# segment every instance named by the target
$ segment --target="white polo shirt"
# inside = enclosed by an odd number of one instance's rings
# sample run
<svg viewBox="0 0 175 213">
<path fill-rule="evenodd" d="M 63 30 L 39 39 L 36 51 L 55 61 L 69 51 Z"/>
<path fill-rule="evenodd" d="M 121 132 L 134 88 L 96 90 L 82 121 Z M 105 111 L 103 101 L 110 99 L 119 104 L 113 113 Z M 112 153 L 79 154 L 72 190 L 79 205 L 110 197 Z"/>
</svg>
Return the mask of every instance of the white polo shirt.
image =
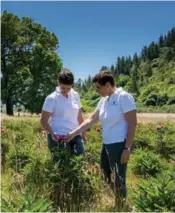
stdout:
<svg viewBox="0 0 175 213">
<path fill-rule="evenodd" d="M 127 123 L 124 117 L 124 113 L 131 111 L 136 109 L 135 102 L 133 96 L 125 91 L 120 87 L 109 97 L 109 96 L 102 98 L 99 102 L 96 109 L 97 110 L 99 111 L 99 119 L 102 124 L 102 131 L 103 143 L 105 144 L 109 144 L 121 142 L 125 140 L 127 135 Z"/>
<path fill-rule="evenodd" d="M 79 94 L 73 89 L 72 88 L 68 94 L 68 98 L 67 98 L 61 94 L 59 87 L 57 87 L 55 91 L 46 97 L 42 110 L 52 113 L 51 118 L 50 125 L 53 132 L 58 134 L 65 135 L 79 126 L 78 119 L 78 113 L 81 106 Z"/>
</svg>

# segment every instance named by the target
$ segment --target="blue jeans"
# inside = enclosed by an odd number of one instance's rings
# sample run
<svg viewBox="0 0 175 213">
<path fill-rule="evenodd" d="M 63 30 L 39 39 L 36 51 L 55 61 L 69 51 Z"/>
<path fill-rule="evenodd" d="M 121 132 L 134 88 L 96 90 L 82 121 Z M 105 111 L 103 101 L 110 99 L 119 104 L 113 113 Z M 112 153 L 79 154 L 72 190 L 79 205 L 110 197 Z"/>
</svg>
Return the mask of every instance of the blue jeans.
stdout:
<svg viewBox="0 0 175 213">
<path fill-rule="evenodd" d="M 78 156 L 79 155 L 84 155 L 84 144 L 81 136 L 79 135 L 77 135 L 74 139 L 67 143 L 60 143 L 53 140 L 50 134 L 47 135 L 47 136 L 49 151 L 50 149 L 51 153 L 55 150 L 61 149 L 65 149 L 69 151 L 72 154 L 74 154 Z"/>
</svg>

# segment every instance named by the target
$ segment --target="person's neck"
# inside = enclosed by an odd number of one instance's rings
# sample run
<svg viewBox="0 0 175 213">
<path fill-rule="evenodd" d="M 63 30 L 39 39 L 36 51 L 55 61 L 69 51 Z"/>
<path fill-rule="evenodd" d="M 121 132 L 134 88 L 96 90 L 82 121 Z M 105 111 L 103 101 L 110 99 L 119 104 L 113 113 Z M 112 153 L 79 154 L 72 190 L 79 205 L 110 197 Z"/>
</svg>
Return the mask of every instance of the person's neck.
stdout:
<svg viewBox="0 0 175 213">
<path fill-rule="evenodd" d="M 68 98 L 68 94 L 64 94 L 62 93 L 63 96 L 67 98 Z"/>
<path fill-rule="evenodd" d="M 113 86 L 109 92 L 108 96 L 110 97 L 116 90 L 115 86 L 114 88 Z"/>
</svg>

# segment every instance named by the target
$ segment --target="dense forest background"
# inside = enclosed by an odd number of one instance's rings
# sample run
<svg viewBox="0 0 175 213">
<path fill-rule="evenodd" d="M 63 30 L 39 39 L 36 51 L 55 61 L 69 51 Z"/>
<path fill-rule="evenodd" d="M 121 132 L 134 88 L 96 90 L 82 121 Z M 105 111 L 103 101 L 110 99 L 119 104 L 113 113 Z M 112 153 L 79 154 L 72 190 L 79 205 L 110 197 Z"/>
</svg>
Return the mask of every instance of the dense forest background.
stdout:
<svg viewBox="0 0 175 213">
<path fill-rule="evenodd" d="M 127 56 L 118 57 L 115 63 L 110 66 L 112 67 L 102 66 L 100 71 L 106 69 L 111 71 L 115 78 L 116 86 L 119 87 L 123 87 L 127 91 L 131 93 L 135 98 L 137 103 L 137 107 L 139 111 L 148 112 L 175 112 L 175 28 L 173 28 L 164 35 L 160 35 L 158 42 L 151 42 L 149 46 L 144 46 L 139 54 L 135 53 L 133 57 Z M 80 78 L 75 85 L 76 89 L 80 92 L 84 108 L 84 111 L 91 111 L 96 105 L 100 98 L 98 94 L 94 91 L 92 83 L 92 77 L 90 76 L 83 82 Z"/>
</svg>

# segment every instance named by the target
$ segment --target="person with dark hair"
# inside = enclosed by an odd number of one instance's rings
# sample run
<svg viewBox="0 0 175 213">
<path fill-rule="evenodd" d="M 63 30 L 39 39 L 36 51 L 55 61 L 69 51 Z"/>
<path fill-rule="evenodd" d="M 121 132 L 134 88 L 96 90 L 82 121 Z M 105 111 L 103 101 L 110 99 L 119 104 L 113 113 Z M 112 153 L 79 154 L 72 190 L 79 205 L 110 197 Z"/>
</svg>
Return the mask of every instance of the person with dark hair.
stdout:
<svg viewBox="0 0 175 213">
<path fill-rule="evenodd" d="M 74 83 L 74 78 L 73 73 L 66 69 L 63 69 L 58 75 L 57 83 L 58 85 L 55 91 L 46 97 L 42 110 L 40 122 L 43 127 L 48 133 L 48 146 L 51 152 L 57 147 L 64 148 L 66 144 L 62 143 L 59 143 L 58 138 L 62 139 L 64 135 L 67 135 L 71 131 L 79 126 L 83 122 L 83 118 L 81 108 L 81 104 L 79 95 L 72 87 Z M 69 143 L 66 147 L 73 153 L 77 155 L 84 155 L 84 148 L 83 139 L 85 142 L 86 138 L 84 131 L 81 136 L 77 134 Z M 50 123 L 48 122 L 50 118 Z"/>
<path fill-rule="evenodd" d="M 81 132 L 83 132 L 88 129 L 94 124 L 99 121 L 101 122 L 102 126 L 102 134 L 103 142 L 101 154 L 101 168 L 105 178 L 112 187 L 113 189 L 117 189 L 121 198 L 124 199 L 126 198 L 126 170 L 135 133 L 136 125 L 137 121 L 136 116 L 136 108 L 134 99 L 132 95 L 125 91 L 121 88 L 116 88 L 114 79 L 112 75 L 109 71 L 102 71 L 96 75 L 93 79 L 94 86 L 96 90 L 102 97 L 97 106 L 95 110 L 89 119 L 85 120 L 79 127 L 72 131 L 66 136 L 65 141 L 69 141 Z M 114 174 L 115 181 L 112 180 L 112 175 L 110 174 Z"/>
</svg>

